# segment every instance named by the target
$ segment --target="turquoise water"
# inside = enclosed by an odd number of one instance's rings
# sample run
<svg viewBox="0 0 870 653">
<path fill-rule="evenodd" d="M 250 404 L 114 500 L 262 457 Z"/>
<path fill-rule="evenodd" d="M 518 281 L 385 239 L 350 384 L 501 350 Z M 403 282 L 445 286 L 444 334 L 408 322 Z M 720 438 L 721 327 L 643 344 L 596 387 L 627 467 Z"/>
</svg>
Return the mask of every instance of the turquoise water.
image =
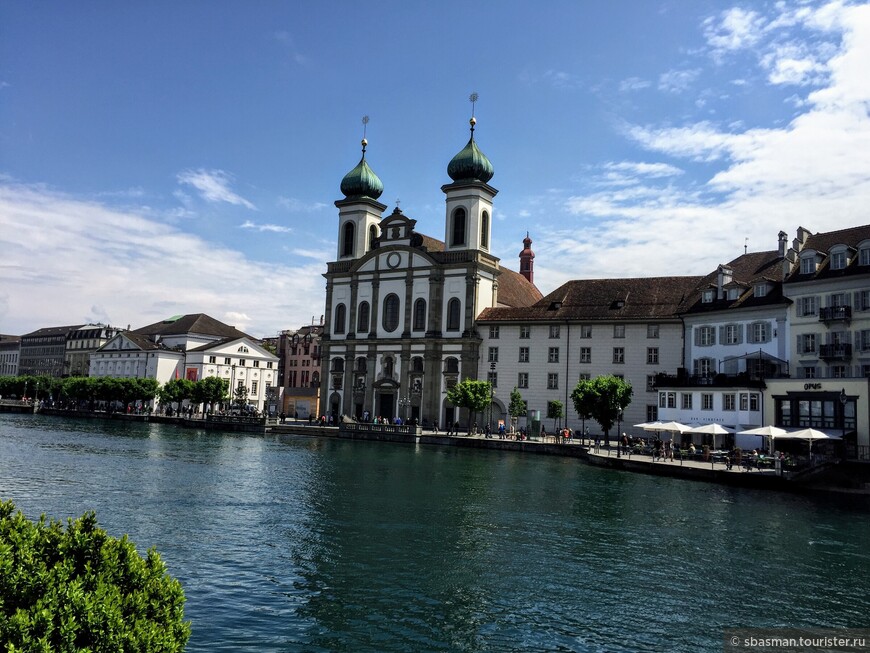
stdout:
<svg viewBox="0 0 870 653">
<path fill-rule="evenodd" d="M 190 431 L 160 425 L 73 421 L 49 417 L 0 415 L 0 494 L 28 515 L 64 518 L 95 509 L 100 525 L 116 536 L 127 532 L 142 551 L 154 545 L 185 589 L 192 636 L 187 651 L 722 651 L 722 629 L 739 626 L 867 627 L 870 610 L 870 524 L 866 507 L 838 500 L 763 492 L 596 469 L 572 459 L 495 452 L 282 436 L 258 437 Z"/>
</svg>

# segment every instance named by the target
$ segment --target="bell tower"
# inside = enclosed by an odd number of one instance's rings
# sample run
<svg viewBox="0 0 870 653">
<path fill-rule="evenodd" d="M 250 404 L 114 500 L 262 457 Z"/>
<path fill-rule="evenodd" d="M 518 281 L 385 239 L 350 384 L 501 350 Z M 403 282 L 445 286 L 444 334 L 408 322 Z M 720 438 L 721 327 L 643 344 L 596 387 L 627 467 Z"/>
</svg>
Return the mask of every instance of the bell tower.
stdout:
<svg viewBox="0 0 870 653">
<path fill-rule="evenodd" d="M 469 122 L 471 135 L 467 144 L 449 163 L 447 173 L 454 182 L 442 186 L 442 191 L 446 194 L 445 251 L 477 249 L 489 252 L 491 247 L 492 210 L 493 200 L 498 191 L 488 184 L 494 173 L 491 163 L 479 148 L 474 139 L 476 120 L 474 116 L 474 105 L 478 96 L 474 92 L 470 98 L 472 105 L 472 116 Z"/>
<path fill-rule="evenodd" d="M 366 161 L 366 150 L 368 142 L 365 137 L 365 127 L 370 119 L 366 115 L 363 119 L 364 129 L 364 136 L 361 142 L 362 148 L 362 159 L 342 180 L 340 188 L 345 199 L 336 201 L 335 205 L 339 210 L 339 224 L 337 260 L 358 259 L 373 248 L 374 240 L 380 236 L 379 225 L 383 211 L 388 207 L 377 201 L 383 191 L 383 184 Z"/>
</svg>

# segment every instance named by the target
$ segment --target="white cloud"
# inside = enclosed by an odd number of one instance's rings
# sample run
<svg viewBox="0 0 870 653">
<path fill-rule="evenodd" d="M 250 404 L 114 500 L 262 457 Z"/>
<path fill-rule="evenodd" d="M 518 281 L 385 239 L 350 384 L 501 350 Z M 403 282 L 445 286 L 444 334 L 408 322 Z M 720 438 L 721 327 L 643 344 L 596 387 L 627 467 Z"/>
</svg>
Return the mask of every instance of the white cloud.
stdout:
<svg viewBox="0 0 870 653">
<path fill-rule="evenodd" d="M 744 239 L 748 237 L 751 251 L 774 250 L 780 229 L 793 235 L 799 225 L 818 233 L 868 223 L 866 207 L 870 205 L 870 76 L 865 74 L 870 55 L 870 5 L 852 6 L 833 2 L 820 10 L 791 14 L 788 25 L 811 30 L 843 30 L 836 34 L 826 32 L 820 36 L 842 38 L 840 48 L 811 47 L 814 81 L 825 85 L 804 95 L 790 121 L 770 127 L 747 127 L 739 121 L 723 126 L 708 121 L 677 126 L 631 126 L 624 130 L 625 135 L 654 155 L 666 155 L 678 160 L 704 162 L 690 179 L 669 169 L 670 164 L 640 164 L 629 161 L 605 164 L 601 184 L 586 193 L 575 193 L 563 203 L 580 224 L 561 225 L 536 233 L 537 277 L 553 284 L 580 277 L 704 274 L 743 252 Z M 723 48 L 758 43 L 761 18 L 745 15 L 718 45 Z M 793 80 L 798 84 L 806 79 L 796 67 Z M 559 266 L 545 267 L 545 261 L 559 261 Z M 711 170 L 705 179 L 696 172 Z M 786 63 L 778 69 L 785 75 Z"/>
<path fill-rule="evenodd" d="M 178 174 L 177 178 L 179 183 L 189 185 L 195 188 L 205 200 L 212 202 L 224 202 L 234 205 L 240 205 L 253 210 L 257 209 L 252 203 L 230 190 L 229 186 L 232 180 L 232 176 L 221 170 L 211 170 L 199 169 L 197 170 L 187 170 Z"/>
<path fill-rule="evenodd" d="M 631 92 L 644 89 L 649 87 L 653 84 L 648 80 L 644 80 L 637 77 L 630 77 L 620 82 L 619 88 L 620 92 Z"/>
<path fill-rule="evenodd" d="M 706 40 L 715 58 L 721 58 L 725 53 L 749 47 L 757 43 L 761 38 L 766 20 L 756 12 L 735 7 L 724 11 L 717 17 L 708 18 L 703 24 Z"/>
<path fill-rule="evenodd" d="M 203 312 L 233 324 L 257 337 L 292 327 L 323 311 L 323 264 L 293 261 L 281 265 L 252 260 L 238 251 L 208 241 L 134 211 L 120 211 L 93 201 L 83 201 L 37 187 L 0 182 L 0 249 L 5 253 L 0 262 L 0 333 L 23 333 L 47 325 L 72 323 L 94 317 L 120 325 L 144 326 L 172 314 Z"/>
<path fill-rule="evenodd" d="M 666 72 L 660 75 L 658 86 L 659 90 L 672 93 L 681 93 L 689 89 L 692 83 L 697 79 L 701 72 L 701 69 L 686 69 L 678 70 L 674 69 Z"/>
<path fill-rule="evenodd" d="M 258 224 L 248 220 L 241 224 L 239 228 L 252 230 L 262 232 L 285 233 L 291 233 L 295 230 L 289 227 L 273 224 Z"/>
<path fill-rule="evenodd" d="M 322 210 L 328 207 L 327 203 L 319 202 L 306 203 L 296 198 L 289 198 L 281 196 L 276 202 L 278 206 L 293 212 L 313 212 Z"/>
</svg>

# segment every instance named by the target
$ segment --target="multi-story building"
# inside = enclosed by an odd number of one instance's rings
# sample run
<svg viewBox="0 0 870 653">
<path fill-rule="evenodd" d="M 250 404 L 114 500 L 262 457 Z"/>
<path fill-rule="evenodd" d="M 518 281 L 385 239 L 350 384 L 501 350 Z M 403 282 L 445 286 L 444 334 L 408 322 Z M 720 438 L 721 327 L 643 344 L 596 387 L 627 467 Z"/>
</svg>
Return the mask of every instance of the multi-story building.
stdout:
<svg viewBox="0 0 870 653">
<path fill-rule="evenodd" d="M 540 411 L 541 418 L 547 416 L 549 402 L 561 401 L 565 418 L 572 428 L 580 428 L 581 420 L 574 409 L 571 394 L 579 380 L 610 374 L 622 378 L 632 385 L 633 401 L 620 419 L 625 424 L 654 420 L 657 416 L 656 376 L 663 372 L 674 372 L 683 365 L 682 350 L 683 325 L 677 314 L 700 283 L 701 277 L 686 277 L 579 280 L 568 282 L 531 306 L 514 308 L 495 307 L 485 310 L 478 319 L 483 337 L 478 377 L 490 380 L 496 388 L 492 408 L 486 419 L 505 419 L 511 390 L 516 387 L 531 411 Z"/>
<path fill-rule="evenodd" d="M 306 419 L 310 416 L 316 417 L 320 414 L 321 358 L 321 336 L 323 328 L 322 317 L 320 323 L 303 326 L 296 330 L 286 330 L 279 334 L 278 342 L 280 401 L 281 411 L 291 418 Z"/>
<path fill-rule="evenodd" d="M 162 384 L 174 378 L 186 378 L 192 381 L 215 376 L 226 380 L 232 392 L 241 387 L 247 390 L 249 401 L 259 409 L 264 407 L 266 398 L 277 381 L 277 357 L 262 346 L 250 336 L 205 314 L 191 314 L 173 317 L 132 331 L 119 332 L 91 356 L 90 376 L 134 377 L 153 378 Z"/>
<path fill-rule="evenodd" d="M 21 336 L 18 373 L 22 376 L 49 376 L 59 378 L 68 375 L 69 372 L 65 365 L 66 346 L 68 335 L 83 325 L 72 326 L 46 327 Z"/>
<path fill-rule="evenodd" d="M 791 380 L 768 383 L 764 409 L 776 425 L 786 427 L 811 427 L 832 433 L 841 433 L 845 440 L 847 456 L 870 460 L 870 401 L 870 285 L 870 224 L 836 231 L 814 234 L 801 227 L 786 257 L 783 293 L 792 303 L 788 318 L 793 346 L 791 362 L 794 373 Z"/>
<path fill-rule="evenodd" d="M 336 261 L 328 263 L 324 330 L 322 340 L 321 396 L 330 415 L 397 417 L 444 424 L 460 417 L 446 399 L 446 388 L 463 378 L 477 378 L 481 339 L 476 321 L 482 310 L 499 305 L 516 306 L 529 305 L 540 299 L 540 293 L 528 279 L 502 267 L 491 249 L 491 219 L 496 189 L 489 185 L 494 169 L 474 140 L 475 119 L 471 119 L 471 137 L 465 147 L 450 161 L 446 171 L 452 181 L 441 188 L 446 197 L 443 242 L 417 232 L 416 221 L 396 207 L 385 219 L 381 215 L 387 207 L 377 201 L 384 187 L 365 159 L 367 141 L 363 140 L 363 155 L 358 165 L 343 178 L 341 188 L 344 198 L 335 202 L 338 212 L 338 248 Z"/>
<path fill-rule="evenodd" d="M 0 376 L 17 376 L 19 364 L 20 338 L 19 336 L 0 334 Z"/>
<path fill-rule="evenodd" d="M 90 356 L 119 332 L 119 328 L 109 326 L 101 324 L 87 324 L 70 331 L 67 336 L 65 358 L 65 376 L 88 376 L 90 367 Z"/>
<path fill-rule="evenodd" d="M 782 295 L 782 277 L 787 235 L 779 233 L 779 249 L 744 254 L 711 272 L 693 293 L 680 315 L 684 324 L 684 365 L 674 374 L 661 375 L 654 381 L 658 391 L 658 419 L 691 425 L 718 424 L 735 433 L 765 424 L 762 397 L 766 379 L 789 377 L 789 344 L 788 314 L 791 301 Z"/>
</svg>

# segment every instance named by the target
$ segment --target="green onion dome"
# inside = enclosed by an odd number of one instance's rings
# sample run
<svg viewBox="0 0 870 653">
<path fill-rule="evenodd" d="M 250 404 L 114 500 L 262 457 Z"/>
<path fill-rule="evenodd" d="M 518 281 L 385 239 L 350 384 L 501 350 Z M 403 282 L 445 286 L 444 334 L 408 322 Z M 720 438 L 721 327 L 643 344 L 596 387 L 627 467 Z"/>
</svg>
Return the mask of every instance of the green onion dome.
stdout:
<svg viewBox="0 0 870 653">
<path fill-rule="evenodd" d="M 451 179 L 456 182 L 463 181 L 476 181 L 487 183 L 492 177 L 494 173 L 492 165 L 475 143 L 473 133 L 476 120 L 472 117 L 470 121 L 471 127 L 471 137 L 468 143 L 449 163 L 447 171 Z"/>
<path fill-rule="evenodd" d="M 367 144 L 366 138 L 362 140 L 363 153 L 360 161 L 355 168 L 346 174 L 341 183 L 340 189 L 346 198 L 368 197 L 377 200 L 383 191 L 383 185 L 381 181 L 369 166 L 365 159 L 365 152 Z"/>
</svg>

